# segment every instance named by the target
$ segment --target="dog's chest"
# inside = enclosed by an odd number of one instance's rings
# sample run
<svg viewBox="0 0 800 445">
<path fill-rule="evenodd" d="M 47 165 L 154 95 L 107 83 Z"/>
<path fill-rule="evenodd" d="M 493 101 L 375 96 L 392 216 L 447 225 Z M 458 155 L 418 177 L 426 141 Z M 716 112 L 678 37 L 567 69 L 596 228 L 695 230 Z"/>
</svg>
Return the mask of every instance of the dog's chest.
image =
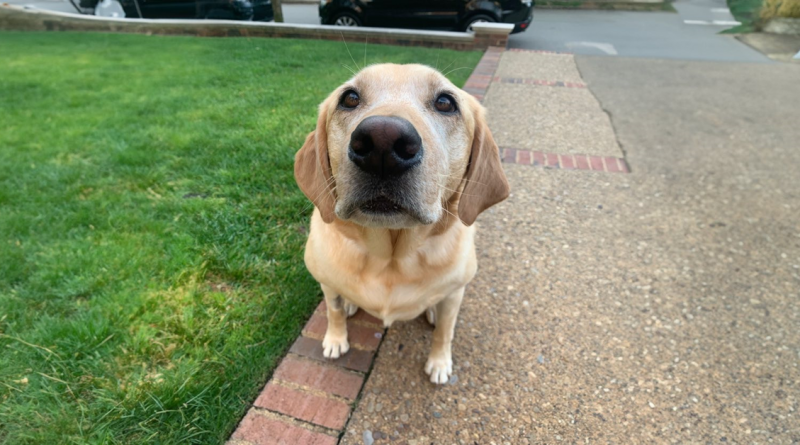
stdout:
<svg viewBox="0 0 800 445">
<path fill-rule="evenodd" d="M 464 267 L 454 267 L 442 268 L 437 275 L 424 272 L 424 264 L 393 264 L 376 261 L 356 276 L 340 278 L 334 288 L 340 289 L 343 297 L 357 305 L 369 313 L 383 320 L 388 325 L 395 321 L 412 319 L 450 294 L 466 284 L 469 278 L 465 276 Z"/>
<path fill-rule="evenodd" d="M 395 321 L 412 319 L 468 283 L 475 274 L 476 262 L 471 230 L 452 239 L 436 238 L 406 251 L 387 255 L 386 252 L 355 241 L 311 236 L 306 253 L 306 263 L 310 271 L 319 282 L 331 288 L 344 298 L 382 320 L 388 325 Z"/>
</svg>

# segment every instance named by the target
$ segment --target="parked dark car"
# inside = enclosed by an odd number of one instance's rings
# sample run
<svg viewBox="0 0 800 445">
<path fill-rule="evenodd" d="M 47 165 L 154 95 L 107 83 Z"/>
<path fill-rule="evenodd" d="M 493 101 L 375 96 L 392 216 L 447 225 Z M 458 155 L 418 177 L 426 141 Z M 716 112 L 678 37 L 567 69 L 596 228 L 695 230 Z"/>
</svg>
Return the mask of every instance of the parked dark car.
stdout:
<svg viewBox="0 0 800 445">
<path fill-rule="evenodd" d="M 367 0 L 321 0 L 319 12 L 322 24 L 345 26 L 391 27 L 398 28 L 426 28 L 470 31 L 472 24 L 479 22 L 494 22 L 514 24 L 514 33 L 525 31 L 532 20 L 534 1 L 530 0 Z"/>
<path fill-rule="evenodd" d="M 271 0 L 119 0 L 127 18 L 140 18 L 140 10 L 142 18 L 211 19 L 272 21 L 273 13 Z M 80 0 L 80 6 L 84 8 L 95 8 L 99 0 Z"/>
</svg>

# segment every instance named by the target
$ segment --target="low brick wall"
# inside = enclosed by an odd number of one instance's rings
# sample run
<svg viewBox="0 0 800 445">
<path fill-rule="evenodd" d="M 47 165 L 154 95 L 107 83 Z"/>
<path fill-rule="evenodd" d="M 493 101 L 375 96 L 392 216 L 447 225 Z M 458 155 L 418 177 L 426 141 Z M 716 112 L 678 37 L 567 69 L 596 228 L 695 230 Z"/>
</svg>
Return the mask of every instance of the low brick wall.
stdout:
<svg viewBox="0 0 800 445">
<path fill-rule="evenodd" d="M 462 50 L 484 50 L 491 46 L 506 47 L 513 25 L 490 23 L 474 25 L 475 33 L 427 31 L 375 28 L 353 28 L 333 26 L 215 20 L 132 19 L 117 19 L 22 8 L 0 3 L 0 29 L 24 31 L 66 31 L 134 33 L 152 35 L 174 35 L 212 37 L 249 37 L 317 39 L 356 42 L 368 41 L 372 44 L 384 44 L 406 46 L 416 46 Z"/>
</svg>

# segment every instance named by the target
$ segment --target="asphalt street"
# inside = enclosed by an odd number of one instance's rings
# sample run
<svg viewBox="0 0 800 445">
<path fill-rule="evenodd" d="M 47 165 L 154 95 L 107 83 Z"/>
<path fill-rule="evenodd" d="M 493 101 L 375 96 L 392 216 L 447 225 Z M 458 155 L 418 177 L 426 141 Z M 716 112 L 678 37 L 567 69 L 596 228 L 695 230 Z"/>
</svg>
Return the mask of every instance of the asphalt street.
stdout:
<svg viewBox="0 0 800 445">
<path fill-rule="evenodd" d="M 563 52 L 586 55 L 601 55 L 671 59 L 721 61 L 758 62 L 769 62 L 768 58 L 729 35 L 719 33 L 731 25 L 716 25 L 712 23 L 730 23 L 733 19 L 727 11 L 723 2 L 691 0 L 675 2 L 677 12 L 592 11 L 586 10 L 540 10 L 535 12 L 533 24 L 529 31 L 511 36 L 508 47 Z"/>
</svg>

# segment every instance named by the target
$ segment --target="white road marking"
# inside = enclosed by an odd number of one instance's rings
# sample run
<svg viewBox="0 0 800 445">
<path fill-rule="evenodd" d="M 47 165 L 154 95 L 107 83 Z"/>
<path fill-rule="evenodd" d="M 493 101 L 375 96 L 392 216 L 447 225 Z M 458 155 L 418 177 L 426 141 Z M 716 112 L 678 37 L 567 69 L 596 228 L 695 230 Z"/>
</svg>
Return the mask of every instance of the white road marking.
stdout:
<svg viewBox="0 0 800 445">
<path fill-rule="evenodd" d="M 569 48 L 578 47 L 589 47 L 596 48 L 602 51 L 607 54 L 612 55 L 618 55 L 617 51 L 613 45 L 609 43 L 597 42 L 587 42 L 584 41 L 580 42 L 568 42 L 564 44 Z"/>
<path fill-rule="evenodd" d="M 741 22 L 737 21 L 721 20 L 714 20 L 710 21 L 704 20 L 684 20 L 684 23 L 690 25 L 701 25 L 724 26 L 734 26 L 741 25 Z"/>
<path fill-rule="evenodd" d="M 711 12 L 716 13 L 728 13 L 730 12 L 729 8 L 711 8 Z"/>
</svg>

